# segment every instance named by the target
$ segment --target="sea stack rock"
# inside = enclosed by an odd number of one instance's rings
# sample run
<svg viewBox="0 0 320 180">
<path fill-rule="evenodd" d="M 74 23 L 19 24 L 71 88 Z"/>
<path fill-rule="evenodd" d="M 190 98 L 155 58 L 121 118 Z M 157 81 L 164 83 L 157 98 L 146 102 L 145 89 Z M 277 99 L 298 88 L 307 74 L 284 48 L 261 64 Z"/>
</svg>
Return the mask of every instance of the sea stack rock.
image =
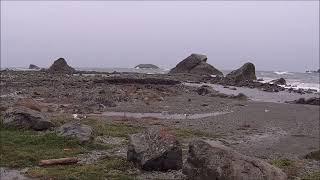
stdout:
<svg viewBox="0 0 320 180">
<path fill-rule="evenodd" d="M 246 81 L 247 80 L 252 81 L 250 80 L 255 80 L 257 79 L 255 73 L 255 65 L 249 62 L 247 64 L 246 62 L 243 66 L 238 69 L 233 71 L 226 75 L 227 78 L 231 79 L 236 82 Z"/>
<path fill-rule="evenodd" d="M 75 72 L 75 69 L 69 66 L 64 58 L 59 58 L 58 60 L 54 61 L 54 62 L 50 67 L 48 70 L 49 72 L 54 73 L 58 73 L 71 74 Z"/>
<path fill-rule="evenodd" d="M 29 69 L 39 70 L 41 68 L 33 64 L 30 64 L 29 67 Z"/>
<path fill-rule="evenodd" d="M 140 64 L 134 67 L 137 69 L 159 69 L 159 67 L 155 65 L 151 64 Z"/>
<path fill-rule="evenodd" d="M 196 54 L 191 54 L 191 55 L 179 63 L 177 64 L 175 68 L 171 69 L 169 73 L 173 74 L 178 73 L 186 73 L 204 75 L 223 75 L 222 72 L 217 69 L 211 65 L 207 63 L 207 57 L 206 55 Z"/>
</svg>

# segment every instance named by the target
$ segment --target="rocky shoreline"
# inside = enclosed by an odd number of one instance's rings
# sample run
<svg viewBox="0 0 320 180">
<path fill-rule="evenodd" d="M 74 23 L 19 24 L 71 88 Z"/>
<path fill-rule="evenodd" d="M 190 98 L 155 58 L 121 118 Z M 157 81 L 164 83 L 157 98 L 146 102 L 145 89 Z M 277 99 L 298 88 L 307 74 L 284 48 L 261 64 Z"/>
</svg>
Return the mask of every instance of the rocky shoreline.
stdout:
<svg viewBox="0 0 320 180">
<path fill-rule="evenodd" d="M 301 179 L 318 175 L 319 159 L 315 154 L 319 153 L 319 129 L 315 128 L 319 122 L 319 93 L 309 90 L 295 90 L 285 86 L 282 78 L 271 83 L 263 83 L 256 80 L 254 64 L 248 63 L 224 77 L 212 66 L 206 63 L 206 56 L 194 54 L 187 58 L 171 72 L 167 74 L 107 73 L 88 71 L 77 71 L 68 65 L 64 59 L 57 60 L 48 70 L 30 71 L 1 71 L 1 107 L 1 126 L 4 145 L 6 151 L 2 158 L 1 168 L 7 175 L 1 175 L 1 179 L 13 177 L 12 173 L 21 173 L 26 178 L 42 179 L 55 178 L 66 179 L 71 177 L 68 170 L 79 173 L 73 178 L 87 177 L 94 170 L 96 178 L 160 179 L 231 179 L 235 178 L 258 179 Z M 18 162 L 9 152 L 20 150 L 16 148 L 9 150 L 11 146 L 28 146 L 32 143 L 21 145 L 22 141 L 31 141 L 35 147 L 31 152 L 40 151 L 41 142 L 64 143 L 49 148 L 53 154 L 40 157 L 29 161 L 23 150 Z M 276 94 L 286 93 L 292 95 L 285 104 L 286 95 L 281 103 L 258 101 L 243 89 L 253 90 L 267 97 Z M 88 168 L 86 176 L 76 168 Z M 39 162 L 58 163 L 45 167 Z M 13 141 L 12 137 L 19 138 L 30 137 L 31 139 L 17 140 Z M 35 143 L 34 138 L 49 138 Z M 58 168 L 64 166 L 64 171 Z M 213 76 L 212 71 L 218 73 Z"/>
</svg>

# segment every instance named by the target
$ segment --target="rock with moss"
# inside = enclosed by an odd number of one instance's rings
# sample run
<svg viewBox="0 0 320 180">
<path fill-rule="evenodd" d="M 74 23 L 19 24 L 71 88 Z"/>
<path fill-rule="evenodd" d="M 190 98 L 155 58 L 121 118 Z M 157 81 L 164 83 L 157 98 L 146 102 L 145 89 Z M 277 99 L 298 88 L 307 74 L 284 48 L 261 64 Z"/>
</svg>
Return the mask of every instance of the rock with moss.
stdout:
<svg viewBox="0 0 320 180">
<path fill-rule="evenodd" d="M 38 111 L 21 106 L 10 108 L 5 112 L 3 120 L 3 125 L 7 127 L 11 127 L 21 129 L 28 129 L 40 131 L 49 129 L 53 127 L 54 125 L 44 114 Z"/>
<path fill-rule="evenodd" d="M 203 140 L 193 140 L 189 145 L 189 152 L 188 157 L 186 163 L 184 163 L 183 172 L 189 179 L 198 180 L 209 180 L 213 179 L 218 180 L 240 180 L 244 179 L 265 180 L 286 180 L 287 178 L 286 174 L 282 170 L 267 163 L 261 160 L 243 155 L 234 151 L 229 148 L 222 145 L 218 142 L 207 142 Z"/>
<path fill-rule="evenodd" d="M 151 128 L 142 133 L 134 134 L 129 137 L 129 144 L 127 153 L 127 157 L 128 161 L 132 161 L 139 167 L 144 170 L 149 171 L 158 171 L 177 170 L 182 168 L 182 150 L 181 145 L 178 141 L 175 136 L 168 131 L 164 129 L 156 128 Z"/>
<path fill-rule="evenodd" d="M 59 127 L 57 130 L 58 135 L 60 135 L 66 137 L 70 137 L 78 139 L 81 143 L 85 143 L 90 141 L 93 137 L 92 138 L 93 131 L 92 127 L 82 124 L 79 122 L 69 122 Z"/>
</svg>

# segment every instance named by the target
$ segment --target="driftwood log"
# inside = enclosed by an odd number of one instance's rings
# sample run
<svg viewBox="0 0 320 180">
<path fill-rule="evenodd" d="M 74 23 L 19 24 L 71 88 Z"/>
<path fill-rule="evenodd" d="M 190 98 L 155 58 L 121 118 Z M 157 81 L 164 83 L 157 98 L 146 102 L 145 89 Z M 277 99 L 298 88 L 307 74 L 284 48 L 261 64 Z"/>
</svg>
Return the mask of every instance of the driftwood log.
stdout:
<svg viewBox="0 0 320 180">
<path fill-rule="evenodd" d="M 73 157 L 69 158 L 64 158 L 54 159 L 42 160 L 39 162 L 39 166 L 43 166 L 56 165 L 61 165 L 74 164 L 78 162 L 78 159 Z"/>
</svg>

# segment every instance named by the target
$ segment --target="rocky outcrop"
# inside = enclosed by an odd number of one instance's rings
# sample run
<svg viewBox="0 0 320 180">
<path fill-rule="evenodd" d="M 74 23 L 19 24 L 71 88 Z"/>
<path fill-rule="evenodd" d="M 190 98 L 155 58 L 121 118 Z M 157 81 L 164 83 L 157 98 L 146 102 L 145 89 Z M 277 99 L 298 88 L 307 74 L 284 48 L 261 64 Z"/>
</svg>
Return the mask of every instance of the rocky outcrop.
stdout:
<svg viewBox="0 0 320 180">
<path fill-rule="evenodd" d="M 40 70 L 40 67 L 37 66 L 33 64 L 30 64 L 29 67 L 29 69 Z"/>
<path fill-rule="evenodd" d="M 223 75 L 221 71 L 218 70 L 211 65 L 207 63 L 207 56 L 199 54 L 191 54 L 191 55 L 179 63 L 177 64 L 175 68 L 171 69 L 169 73 L 173 74 L 178 73 L 188 73 L 192 74 L 209 75 Z"/>
<path fill-rule="evenodd" d="M 179 81 L 168 79 L 150 78 L 104 78 L 106 79 L 101 79 L 93 80 L 94 83 L 100 83 L 117 84 L 148 84 L 165 85 L 174 85 L 182 83 Z"/>
<path fill-rule="evenodd" d="M 142 133 L 136 134 L 129 136 L 129 144 L 128 148 L 127 157 L 128 161 L 132 161 L 139 167 L 144 170 L 149 171 L 158 171 L 177 170 L 182 168 L 182 149 L 180 144 L 177 140 L 175 136 L 163 129 L 157 128 L 151 128 Z"/>
<path fill-rule="evenodd" d="M 286 85 L 286 80 L 284 78 L 281 78 L 277 79 L 270 81 L 271 83 L 279 85 Z"/>
<path fill-rule="evenodd" d="M 68 123 L 67 123 L 58 128 L 57 131 L 58 135 L 60 135 L 66 137 L 70 137 L 78 139 L 81 143 L 84 143 L 89 141 L 92 139 L 92 135 L 93 131 L 91 127 L 87 125 L 84 125 L 79 122 L 70 122 Z"/>
<path fill-rule="evenodd" d="M 286 174 L 279 169 L 261 160 L 251 157 L 246 156 L 236 152 L 224 146 L 217 142 L 211 142 L 209 143 L 202 140 L 195 140 L 189 144 L 189 152 L 188 157 L 186 163 L 184 163 L 183 172 L 189 179 L 196 180 L 241 180 L 245 179 L 264 180 L 286 180 L 287 178 Z"/>
<path fill-rule="evenodd" d="M 135 68 L 140 69 L 159 69 L 159 67 L 155 65 L 151 64 L 140 64 L 136 66 L 135 67 Z"/>
<path fill-rule="evenodd" d="M 44 115 L 41 112 L 30 109 L 25 107 L 19 106 L 20 107 L 9 108 L 5 113 L 3 121 L 4 126 L 17 128 L 20 129 L 30 129 L 40 131 L 49 129 L 55 125 Z"/>
<path fill-rule="evenodd" d="M 58 60 L 54 61 L 54 62 L 50 67 L 48 70 L 48 72 L 53 73 L 70 74 L 74 73 L 75 71 L 75 69 L 69 66 L 64 58 L 59 58 Z"/>
<path fill-rule="evenodd" d="M 287 103 L 299 104 L 303 104 L 316 105 L 320 106 L 320 98 L 318 97 L 313 97 L 308 99 L 302 98 L 300 98 L 297 100 L 289 102 Z"/>
<path fill-rule="evenodd" d="M 236 82 L 247 81 L 247 80 L 250 81 L 255 80 L 257 79 L 255 73 L 255 68 L 254 64 L 247 62 L 249 63 L 246 63 L 241 67 L 238 69 L 233 71 L 226 75 L 227 78 L 231 79 Z"/>
</svg>

